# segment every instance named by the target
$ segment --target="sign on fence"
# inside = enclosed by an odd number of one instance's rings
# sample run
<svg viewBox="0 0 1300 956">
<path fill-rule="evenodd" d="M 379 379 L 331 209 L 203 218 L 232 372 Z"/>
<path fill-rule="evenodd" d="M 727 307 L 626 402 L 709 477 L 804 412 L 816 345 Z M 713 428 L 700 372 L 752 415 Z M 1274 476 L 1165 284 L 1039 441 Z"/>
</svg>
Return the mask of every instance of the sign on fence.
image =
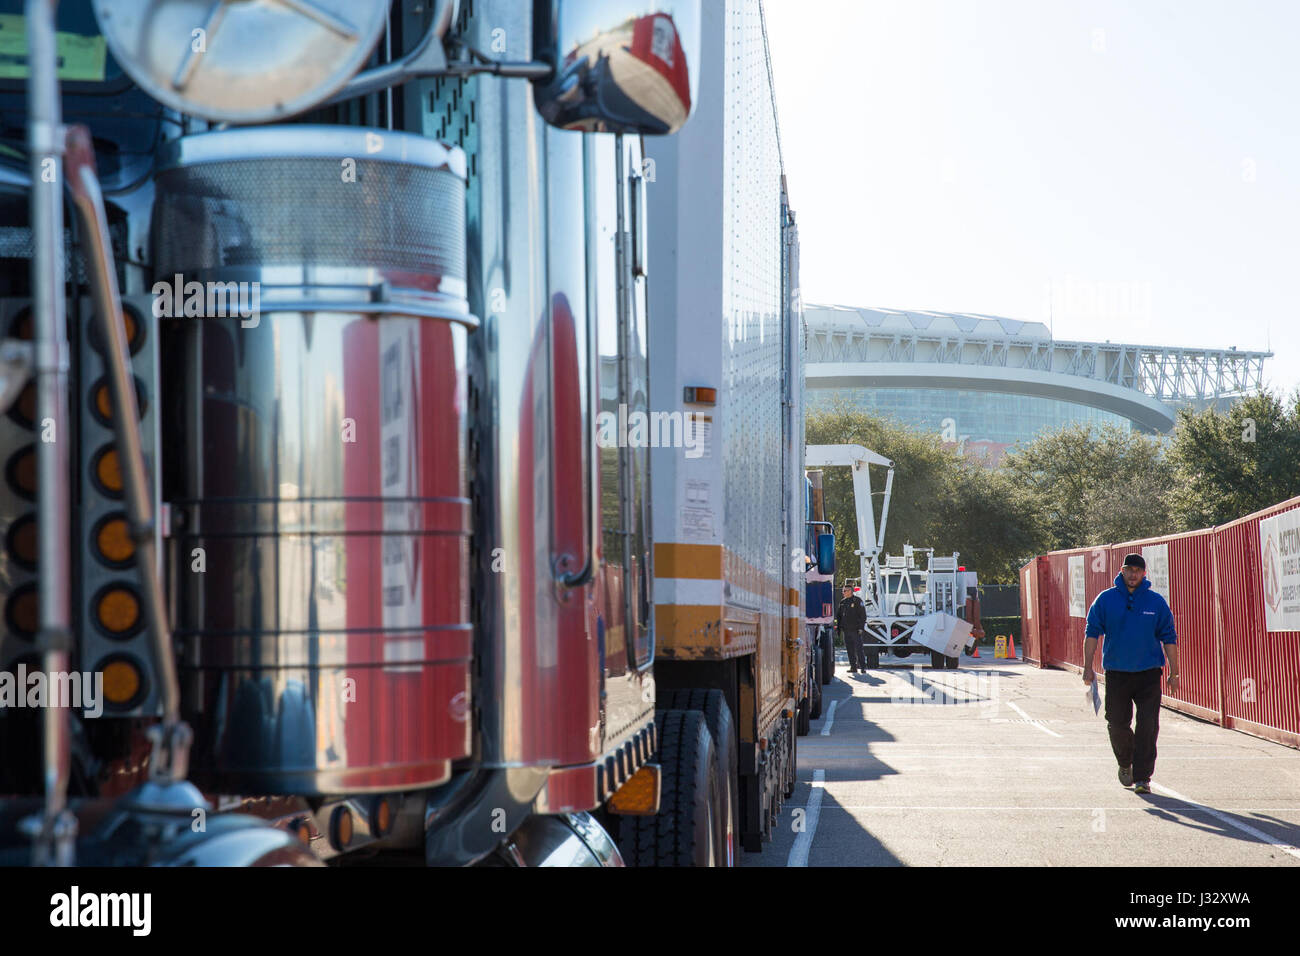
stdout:
<svg viewBox="0 0 1300 956">
<path fill-rule="evenodd" d="M 1085 555 L 1077 555 L 1068 557 L 1069 613 L 1071 617 L 1086 618 L 1087 606 L 1085 592 Z"/>
<path fill-rule="evenodd" d="M 1300 630 L 1300 509 L 1294 509 L 1260 521 L 1262 586 L 1265 609 L 1266 630 L 1270 632 Z"/>
<path fill-rule="evenodd" d="M 1151 584 L 1151 588 L 1165 598 L 1166 602 L 1171 602 L 1170 589 L 1170 573 L 1168 549 L 1168 544 L 1146 545 L 1142 549 L 1142 555 L 1146 563 L 1146 576 Z"/>
</svg>

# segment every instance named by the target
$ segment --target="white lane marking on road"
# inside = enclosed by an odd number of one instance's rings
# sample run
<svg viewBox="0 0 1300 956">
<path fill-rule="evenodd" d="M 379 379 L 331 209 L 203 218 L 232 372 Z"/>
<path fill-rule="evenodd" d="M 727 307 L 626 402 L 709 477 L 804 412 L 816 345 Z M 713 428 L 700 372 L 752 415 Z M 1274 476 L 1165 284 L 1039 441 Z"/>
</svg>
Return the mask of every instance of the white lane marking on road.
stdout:
<svg viewBox="0 0 1300 956">
<path fill-rule="evenodd" d="M 823 726 L 821 730 L 821 736 L 829 736 L 833 722 L 838 700 L 832 700 L 827 711 Z"/>
<path fill-rule="evenodd" d="M 824 789 L 825 773 L 824 769 L 818 769 L 814 771 L 810 794 L 806 807 L 803 831 L 798 834 L 789 854 L 787 862 L 787 867 L 806 867 L 813 837 L 817 826 Z"/>
<path fill-rule="evenodd" d="M 1300 849 L 1293 845 L 1281 843 L 1267 834 L 1226 814 L 1157 783 L 1153 783 L 1152 788 L 1156 791 L 1202 810 L 1224 823 L 1231 826 L 1271 847 L 1300 859 Z"/>
<path fill-rule="evenodd" d="M 1012 701 L 1007 701 L 1008 706 L 1023 717 L 1033 726 L 1052 736 L 1059 737 L 1064 736 L 1045 726 L 1041 723 L 1032 718 L 1020 708 L 1017 704 Z"/>
</svg>

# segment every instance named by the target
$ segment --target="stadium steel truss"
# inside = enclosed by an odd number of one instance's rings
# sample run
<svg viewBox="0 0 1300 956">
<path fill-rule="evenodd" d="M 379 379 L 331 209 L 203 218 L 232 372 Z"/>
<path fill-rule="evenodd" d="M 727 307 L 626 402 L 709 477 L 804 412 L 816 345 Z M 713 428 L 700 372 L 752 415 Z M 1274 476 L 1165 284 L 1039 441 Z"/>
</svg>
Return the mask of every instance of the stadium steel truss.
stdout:
<svg viewBox="0 0 1300 956">
<path fill-rule="evenodd" d="M 1046 325 L 971 313 L 918 312 L 808 305 L 805 311 L 808 326 L 807 385 L 809 389 L 865 387 L 887 388 L 930 387 L 1024 394 L 1064 400 L 1124 415 L 1141 428 L 1164 433 L 1173 426 L 1178 408 L 1216 406 L 1263 388 L 1263 362 L 1273 352 L 1075 341 L 1053 339 Z"/>
</svg>

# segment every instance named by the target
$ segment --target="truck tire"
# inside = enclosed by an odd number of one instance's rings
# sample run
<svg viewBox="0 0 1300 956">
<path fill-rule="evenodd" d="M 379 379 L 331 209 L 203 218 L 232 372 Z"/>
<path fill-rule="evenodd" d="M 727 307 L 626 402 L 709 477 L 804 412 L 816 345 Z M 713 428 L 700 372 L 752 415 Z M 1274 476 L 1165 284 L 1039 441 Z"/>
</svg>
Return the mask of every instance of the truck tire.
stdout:
<svg viewBox="0 0 1300 956">
<path fill-rule="evenodd" d="M 784 800 L 792 797 L 796 788 L 797 780 L 797 737 L 796 733 L 789 733 L 789 741 L 788 762 L 786 766 L 786 777 L 782 790 Z M 789 729 L 794 732 L 797 716 L 790 721 Z"/>
<path fill-rule="evenodd" d="M 627 865 L 664 867 L 725 865 L 726 847 L 719 844 L 720 829 L 717 810 L 722 804 L 722 790 L 713 738 L 703 713 L 695 710 L 665 710 L 655 715 L 659 748 L 656 758 L 663 769 L 660 812 L 652 817 L 623 817 L 620 828 L 620 851 Z"/>
<path fill-rule="evenodd" d="M 959 656 L 951 656 L 945 658 L 947 667 L 949 669 L 957 669 L 960 664 L 960 660 Z"/>
<path fill-rule="evenodd" d="M 812 690 L 810 717 L 814 719 L 820 718 L 823 710 L 823 697 L 820 664 L 815 658 L 815 665 L 817 672 L 811 682 Z"/>
<path fill-rule="evenodd" d="M 931 651 L 931 666 L 936 669 L 944 669 L 946 666 L 946 657 L 941 652 Z"/>
<path fill-rule="evenodd" d="M 869 647 L 865 649 L 865 662 L 868 669 L 878 669 L 880 665 L 880 652 L 879 647 Z"/>
<path fill-rule="evenodd" d="M 820 681 L 822 685 L 828 685 L 833 681 L 835 665 L 834 635 L 830 628 L 822 628 L 820 634 L 820 649 L 821 658 Z"/>
<path fill-rule="evenodd" d="M 811 714 L 810 716 L 811 702 L 806 699 L 798 705 L 796 712 L 796 730 L 797 736 L 806 736 L 810 732 L 811 726 Z"/>
<path fill-rule="evenodd" d="M 716 689 L 679 689 L 671 692 L 659 702 L 659 707 L 702 712 L 713 739 L 721 781 L 721 796 L 716 815 L 719 821 L 719 836 L 721 849 L 718 866 L 734 866 L 739 835 L 740 817 L 740 787 L 738 765 L 738 747 L 736 727 L 724 693 Z"/>
</svg>

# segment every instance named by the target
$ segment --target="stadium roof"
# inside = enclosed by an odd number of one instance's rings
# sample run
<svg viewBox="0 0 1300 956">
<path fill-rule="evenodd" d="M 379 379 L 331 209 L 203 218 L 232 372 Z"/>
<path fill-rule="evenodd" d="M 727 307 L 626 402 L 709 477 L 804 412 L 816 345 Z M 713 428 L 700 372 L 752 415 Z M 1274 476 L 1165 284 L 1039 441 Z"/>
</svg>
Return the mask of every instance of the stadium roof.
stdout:
<svg viewBox="0 0 1300 956">
<path fill-rule="evenodd" d="M 807 384 L 809 388 L 868 387 L 947 388 L 1032 395 L 1077 403 L 1122 415 L 1142 428 L 1162 432 L 1173 427 L 1178 405 L 1200 407 L 1260 390 L 1263 382 L 1263 362 L 1272 352 L 1055 340 L 1044 324 L 981 314 L 848 307 L 836 305 L 807 305 L 804 310 L 808 329 Z"/>
<path fill-rule="evenodd" d="M 974 313 L 958 313 L 911 310 L 907 311 L 881 308 L 856 308 L 834 305 L 810 305 L 805 307 L 805 316 L 810 328 L 814 326 L 825 329 L 868 329 L 872 331 L 922 332 L 932 334 L 956 334 L 980 336 L 1010 336 L 1051 339 L 1050 329 L 1042 323 Z"/>
</svg>

